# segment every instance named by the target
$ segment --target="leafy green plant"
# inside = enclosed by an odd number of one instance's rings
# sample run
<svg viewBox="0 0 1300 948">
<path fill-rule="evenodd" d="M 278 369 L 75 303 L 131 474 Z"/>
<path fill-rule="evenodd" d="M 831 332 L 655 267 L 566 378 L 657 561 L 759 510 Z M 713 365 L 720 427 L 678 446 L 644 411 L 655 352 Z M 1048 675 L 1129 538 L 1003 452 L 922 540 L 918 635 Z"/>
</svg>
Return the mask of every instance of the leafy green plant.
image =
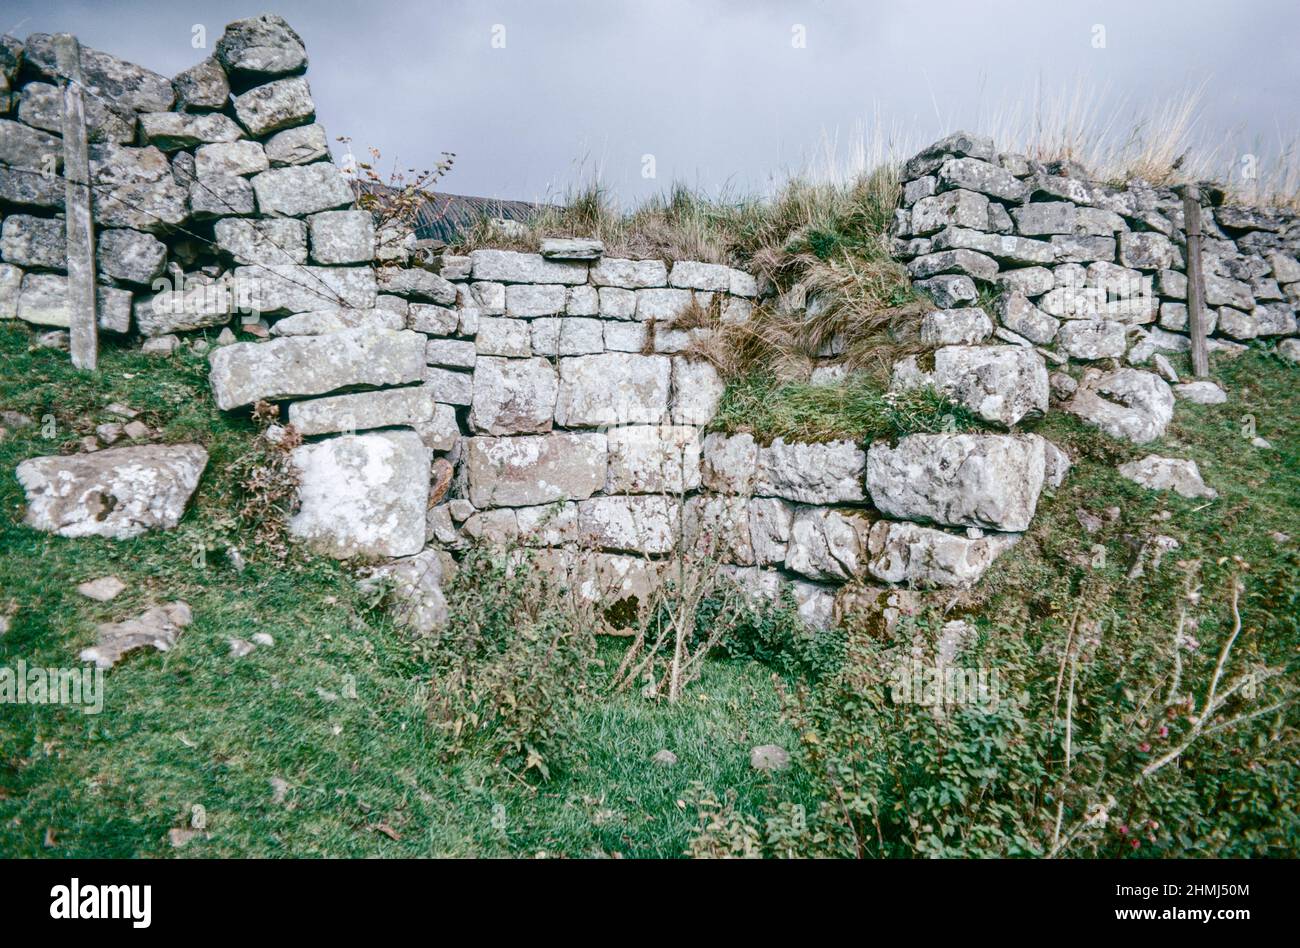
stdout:
<svg viewBox="0 0 1300 948">
<path fill-rule="evenodd" d="M 430 722 L 447 737 L 446 750 L 450 757 L 474 750 L 521 774 L 533 771 L 543 779 L 549 779 L 573 734 L 582 700 L 591 692 L 596 639 L 590 626 L 574 621 L 574 615 L 563 607 L 563 596 L 547 580 L 545 572 L 532 567 L 527 554 L 495 552 L 476 548 L 464 556 L 448 595 L 450 615 L 446 630 L 438 639 L 431 657 Z"/>
</svg>

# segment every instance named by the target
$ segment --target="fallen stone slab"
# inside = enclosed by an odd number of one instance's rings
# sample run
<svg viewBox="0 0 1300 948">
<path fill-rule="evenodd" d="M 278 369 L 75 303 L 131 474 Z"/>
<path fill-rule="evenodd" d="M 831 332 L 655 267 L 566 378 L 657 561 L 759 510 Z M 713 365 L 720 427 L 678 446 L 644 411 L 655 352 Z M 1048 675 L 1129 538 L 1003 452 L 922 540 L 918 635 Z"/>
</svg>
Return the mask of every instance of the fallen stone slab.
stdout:
<svg viewBox="0 0 1300 948">
<path fill-rule="evenodd" d="M 294 448 L 291 458 L 299 479 L 299 510 L 289 521 L 289 532 L 323 554 L 341 559 L 363 556 L 412 556 L 424 547 L 426 513 L 430 479 L 430 452 L 415 432 L 396 430 L 342 436 Z"/>
<path fill-rule="evenodd" d="M 104 623 L 97 626 L 97 640 L 95 645 L 82 650 L 78 655 L 82 661 L 93 662 L 99 668 L 110 669 L 130 652 L 143 648 L 153 648 L 164 653 L 174 647 L 184 628 L 192 622 L 192 611 L 186 602 L 178 600 L 164 605 L 151 607 L 135 617 L 113 623 Z"/>
<path fill-rule="evenodd" d="M 1227 394 L 1217 383 L 1210 381 L 1195 381 L 1174 385 L 1173 390 L 1177 398 L 1198 404 L 1209 405 L 1224 404 L 1227 400 Z"/>
<path fill-rule="evenodd" d="M 868 571 L 883 582 L 906 583 L 919 588 L 946 587 L 968 587 L 980 579 L 996 558 L 1019 542 L 1021 534 L 990 534 L 974 539 L 911 523 L 882 520 L 876 523 L 870 534 Z"/>
<path fill-rule="evenodd" d="M 1153 373 L 1131 368 L 1122 368 L 1105 374 L 1094 370 L 1086 373 L 1073 397 L 1062 407 L 1113 437 L 1139 444 L 1148 442 L 1162 436 L 1173 415 L 1174 397 L 1168 383 Z"/>
<path fill-rule="evenodd" d="M 208 461 L 207 452 L 197 444 L 130 446 L 106 449 L 92 454 L 39 457 L 20 462 L 15 473 L 26 494 L 27 510 L 24 521 L 28 526 L 67 537 L 101 536 L 116 539 L 132 538 L 152 529 L 169 529 L 177 525 Z"/>
<path fill-rule="evenodd" d="M 1212 499 L 1218 496 L 1216 491 L 1205 484 L 1195 461 L 1163 457 L 1153 454 L 1120 465 L 1118 471 L 1123 477 L 1152 490 L 1173 490 L 1182 497 Z"/>
<path fill-rule="evenodd" d="M 215 349 L 209 357 L 211 389 L 219 408 L 226 410 L 249 405 L 261 400 L 274 400 L 319 395 L 350 387 L 403 385 L 424 379 L 426 338 L 418 332 L 360 328 L 313 336 L 282 337 L 265 343 L 239 343 Z"/>
<path fill-rule="evenodd" d="M 99 602 L 108 602 L 115 598 L 127 588 L 125 583 L 114 576 L 105 576 L 79 584 L 76 590 L 82 595 Z"/>
<path fill-rule="evenodd" d="M 443 586 L 453 573 L 454 565 L 449 554 L 442 550 L 428 549 L 412 556 L 395 559 L 386 564 L 366 571 L 359 582 L 360 587 L 366 591 L 377 589 L 382 583 L 388 586 L 389 606 L 396 623 L 420 635 L 426 635 L 436 632 L 446 624 L 449 612 Z"/>
<path fill-rule="evenodd" d="M 1045 479 L 1045 440 L 1036 435 L 962 434 L 916 434 L 902 438 L 895 447 L 885 442 L 874 443 L 867 453 L 866 482 L 874 506 L 891 518 L 1020 533 L 1029 527 Z"/>
</svg>

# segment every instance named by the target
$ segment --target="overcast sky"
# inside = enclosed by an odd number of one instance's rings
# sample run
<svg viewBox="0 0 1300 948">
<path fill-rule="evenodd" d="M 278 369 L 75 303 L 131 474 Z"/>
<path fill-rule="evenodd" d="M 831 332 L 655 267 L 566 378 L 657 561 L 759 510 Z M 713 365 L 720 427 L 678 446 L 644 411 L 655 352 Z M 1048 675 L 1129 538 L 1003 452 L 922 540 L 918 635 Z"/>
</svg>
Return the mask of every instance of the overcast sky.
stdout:
<svg viewBox="0 0 1300 948">
<path fill-rule="evenodd" d="M 1300 4 L 1292 0 L 1211 3 L 1206 0 L 1089 0 L 1082 2 L 775 0 L 503 0 L 499 2 L 378 0 L 359 3 L 324 0 L 103 0 L 5 0 L 0 29 L 15 33 L 71 31 L 92 45 L 170 76 L 206 56 L 228 21 L 269 11 L 283 15 L 306 41 L 318 117 L 331 137 L 350 135 L 359 154 L 372 144 L 390 161 L 427 168 L 444 149 L 458 156 L 442 190 L 500 198 L 539 199 L 558 195 L 595 171 L 617 197 L 628 203 L 679 180 L 708 191 L 756 192 L 815 161 L 824 141 L 838 142 L 841 163 L 849 162 L 859 126 L 888 130 L 914 149 L 955 128 L 991 132 L 999 115 L 1030 112 L 1037 88 L 1051 96 L 1078 92 L 1096 115 L 1122 126 L 1133 108 L 1149 109 L 1203 83 L 1202 135 L 1228 151 L 1273 155 L 1300 130 Z M 195 25 L 206 28 L 207 50 L 192 47 Z"/>
</svg>

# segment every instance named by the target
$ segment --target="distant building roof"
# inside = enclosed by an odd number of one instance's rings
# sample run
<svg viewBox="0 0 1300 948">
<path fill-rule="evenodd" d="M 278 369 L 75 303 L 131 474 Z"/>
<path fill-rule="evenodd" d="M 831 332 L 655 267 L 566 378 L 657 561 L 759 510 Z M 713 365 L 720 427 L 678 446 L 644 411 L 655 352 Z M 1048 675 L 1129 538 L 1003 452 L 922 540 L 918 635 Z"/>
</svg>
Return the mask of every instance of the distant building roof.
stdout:
<svg viewBox="0 0 1300 948">
<path fill-rule="evenodd" d="M 485 218 L 497 218 L 519 221 L 527 221 L 538 213 L 544 205 L 528 202 L 431 192 L 416 214 L 415 230 L 417 238 L 438 240 L 444 243 L 453 243 L 457 237 L 472 228 L 476 222 Z M 368 191 L 391 190 L 381 185 L 362 183 L 363 189 Z"/>
</svg>

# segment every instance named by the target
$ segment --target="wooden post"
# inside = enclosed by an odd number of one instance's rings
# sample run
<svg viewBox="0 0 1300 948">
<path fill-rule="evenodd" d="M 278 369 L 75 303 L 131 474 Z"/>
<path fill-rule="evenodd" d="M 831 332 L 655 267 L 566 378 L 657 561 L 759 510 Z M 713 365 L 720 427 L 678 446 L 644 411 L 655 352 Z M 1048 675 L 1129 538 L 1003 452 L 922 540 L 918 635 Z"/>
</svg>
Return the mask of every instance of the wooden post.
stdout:
<svg viewBox="0 0 1300 948">
<path fill-rule="evenodd" d="M 97 324 L 95 248 L 92 215 L 87 136 L 85 122 L 79 42 L 70 34 L 57 34 L 53 37 L 57 70 L 62 79 L 62 129 L 64 160 L 69 322 L 71 362 L 78 369 L 95 370 L 97 366 Z"/>
<path fill-rule="evenodd" d="M 1194 376 L 1205 379 L 1209 373 L 1208 347 L 1206 337 L 1206 320 L 1204 310 L 1204 288 L 1201 255 L 1201 211 L 1199 189 L 1194 183 L 1183 187 L 1183 204 L 1187 251 L 1186 271 L 1187 275 L 1187 302 L 1191 343 L 1191 359 Z"/>
</svg>

